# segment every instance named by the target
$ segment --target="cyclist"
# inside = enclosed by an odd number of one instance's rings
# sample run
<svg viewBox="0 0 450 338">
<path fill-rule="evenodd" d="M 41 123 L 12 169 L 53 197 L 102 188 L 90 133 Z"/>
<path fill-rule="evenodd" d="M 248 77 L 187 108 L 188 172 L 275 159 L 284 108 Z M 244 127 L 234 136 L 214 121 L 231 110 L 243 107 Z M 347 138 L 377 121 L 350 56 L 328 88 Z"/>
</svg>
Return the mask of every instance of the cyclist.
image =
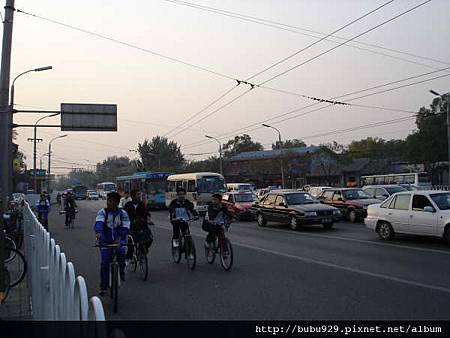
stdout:
<svg viewBox="0 0 450 338">
<path fill-rule="evenodd" d="M 125 248 L 127 241 L 130 225 L 130 221 L 127 213 L 121 208 L 119 208 L 120 198 L 120 194 L 116 192 L 111 192 L 107 194 L 107 207 L 99 210 L 97 214 L 96 221 L 94 228 L 97 240 L 100 246 L 116 243 L 123 245 L 123 247 L 117 248 L 117 257 L 120 268 L 120 277 L 122 281 L 125 281 Z M 103 296 L 106 294 L 109 283 L 109 266 L 113 248 L 102 247 L 100 248 L 101 258 L 101 267 L 100 275 L 101 279 L 100 288 L 100 295 Z"/>
<path fill-rule="evenodd" d="M 194 204 L 186 198 L 186 190 L 180 186 L 177 190 L 177 198 L 171 201 L 169 208 L 169 215 L 171 223 L 173 227 L 173 246 L 178 248 L 179 244 L 179 239 L 180 229 L 184 234 L 189 233 L 189 226 L 187 221 L 191 218 L 198 219 L 198 214 L 194 207 Z"/>
<path fill-rule="evenodd" d="M 65 225 L 68 226 L 69 224 L 69 215 L 72 214 L 72 217 L 75 218 L 75 216 L 77 205 L 74 198 L 73 194 L 70 192 L 68 192 L 64 201 L 65 221 Z"/>
<path fill-rule="evenodd" d="M 125 191 L 123 196 L 121 197 L 119 205 L 120 208 L 124 208 L 126 204 L 132 200 L 131 196 L 130 198 L 130 193 L 127 191 Z"/>
<path fill-rule="evenodd" d="M 148 219 L 151 215 L 145 204 L 143 203 L 142 198 L 141 192 L 137 189 L 132 189 L 130 195 L 132 200 L 125 204 L 124 209 L 127 213 L 129 217 L 131 226 L 130 228 L 130 232 L 134 239 L 138 239 L 136 234 L 141 231 L 146 233 L 146 240 L 144 244 L 147 250 L 147 252 L 153 241 L 153 236 L 151 230 L 148 226 L 149 224 Z M 133 254 L 134 247 L 129 245 L 127 253 L 127 259 L 131 259 Z"/>
<path fill-rule="evenodd" d="M 215 239 L 219 234 L 220 227 L 217 225 L 221 223 L 228 227 L 231 222 L 232 217 L 226 206 L 222 202 L 222 195 L 218 194 L 212 194 L 212 204 L 209 205 L 207 212 L 203 221 L 202 228 L 204 231 L 208 232 L 205 242 L 205 246 L 209 248 L 213 247 L 215 243 Z"/>
<path fill-rule="evenodd" d="M 50 204 L 45 193 L 41 193 L 40 195 L 40 199 L 36 202 L 36 209 L 38 213 L 38 219 L 45 229 L 48 231 L 48 215 L 50 211 Z"/>
</svg>

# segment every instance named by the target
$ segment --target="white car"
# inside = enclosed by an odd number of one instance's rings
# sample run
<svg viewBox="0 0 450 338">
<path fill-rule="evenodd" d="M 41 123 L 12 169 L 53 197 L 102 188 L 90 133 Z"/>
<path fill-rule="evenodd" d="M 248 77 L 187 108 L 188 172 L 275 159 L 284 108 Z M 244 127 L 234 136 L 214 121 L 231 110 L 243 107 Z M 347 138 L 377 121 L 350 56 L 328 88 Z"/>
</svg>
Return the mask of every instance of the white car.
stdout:
<svg viewBox="0 0 450 338">
<path fill-rule="evenodd" d="M 98 193 L 96 191 L 92 190 L 88 190 L 87 193 L 87 199 L 90 200 L 98 200 L 99 198 Z"/>
<path fill-rule="evenodd" d="M 409 191 L 397 193 L 391 196 L 382 203 L 368 206 L 368 214 L 365 220 L 366 227 L 377 232 L 380 237 L 385 240 L 391 240 L 397 232 L 398 233 L 431 236 L 444 238 L 450 246 L 450 191 L 433 191 Z"/>
</svg>

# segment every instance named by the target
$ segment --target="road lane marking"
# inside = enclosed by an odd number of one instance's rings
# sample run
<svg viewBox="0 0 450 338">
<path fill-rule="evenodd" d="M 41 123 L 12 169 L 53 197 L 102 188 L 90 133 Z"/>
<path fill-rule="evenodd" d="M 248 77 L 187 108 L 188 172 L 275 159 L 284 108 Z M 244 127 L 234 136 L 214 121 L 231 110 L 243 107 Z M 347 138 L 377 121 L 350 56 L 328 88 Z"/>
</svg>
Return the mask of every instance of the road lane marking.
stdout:
<svg viewBox="0 0 450 338">
<path fill-rule="evenodd" d="M 450 288 L 443 287 L 419 282 L 383 274 L 346 266 L 337 264 L 314 259 L 290 254 L 268 249 L 239 242 L 233 240 L 232 245 L 240 246 L 246 248 L 263 252 L 288 258 L 304 262 L 305 263 L 314 264 L 328 267 L 349 272 L 386 280 L 400 283 L 446 293 L 450 294 Z M 155 227 L 172 231 L 170 227 L 159 225 L 155 225 Z M 191 235 L 198 237 L 204 238 L 205 236 L 191 231 Z"/>
</svg>

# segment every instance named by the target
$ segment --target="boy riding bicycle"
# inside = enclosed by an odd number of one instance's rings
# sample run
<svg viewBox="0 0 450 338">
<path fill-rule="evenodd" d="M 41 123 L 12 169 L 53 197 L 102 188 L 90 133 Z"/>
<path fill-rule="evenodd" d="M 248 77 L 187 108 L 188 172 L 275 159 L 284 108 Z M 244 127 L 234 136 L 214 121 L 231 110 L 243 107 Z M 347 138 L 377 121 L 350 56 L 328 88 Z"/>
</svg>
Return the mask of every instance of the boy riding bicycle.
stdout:
<svg viewBox="0 0 450 338">
<path fill-rule="evenodd" d="M 180 229 L 184 234 L 189 233 L 189 227 L 188 222 L 191 218 L 198 219 L 198 214 L 194 207 L 194 204 L 186 198 L 186 189 L 179 187 L 177 190 L 177 198 L 172 201 L 169 206 L 169 215 L 171 223 L 173 227 L 173 246 L 178 247 L 179 243 Z"/>
<path fill-rule="evenodd" d="M 100 209 L 97 215 L 94 228 L 99 245 L 102 246 L 115 243 L 119 243 L 124 246 L 117 249 L 117 257 L 120 268 L 120 277 L 122 281 L 125 281 L 125 252 L 130 225 L 130 221 L 127 213 L 122 209 L 118 207 L 120 202 L 120 195 L 116 192 L 112 192 L 107 195 L 107 208 Z M 109 266 L 112 254 L 112 248 L 102 247 L 100 248 L 101 258 L 101 271 L 100 275 L 101 279 L 100 288 L 100 294 L 101 296 L 105 295 L 109 284 Z"/>
<path fill-rule="evenodd" d="M 231 222 L 232 217 L 229 211 L 226 206 L 222 202 L 222 195 L 218 194 L 212 194 L 212 204 L 208 205 L 208 209 L 202 224 L 202 229 L 208 233 L 205 242 L 206 247 L 210 248 L 215 246 L 215 240 L 220 234 L 221 228 L 222 230 L 222 225 L 229 226 Z"/>
</svg>

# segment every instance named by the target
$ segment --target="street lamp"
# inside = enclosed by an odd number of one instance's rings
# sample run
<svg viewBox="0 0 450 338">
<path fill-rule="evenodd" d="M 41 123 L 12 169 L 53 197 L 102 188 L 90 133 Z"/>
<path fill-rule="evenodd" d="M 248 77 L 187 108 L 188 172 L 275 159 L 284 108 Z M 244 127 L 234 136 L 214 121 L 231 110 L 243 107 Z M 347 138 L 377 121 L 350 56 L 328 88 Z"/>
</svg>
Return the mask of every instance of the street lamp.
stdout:
<svg viewBox="0 0 450 338">
<path fill-rule="evenodd" d="M 266 124 L 262 124 L 263 127 L 270 128 L 276 130 L 278 133 L 278 147 L 280 151 L 280 166 L 282 183 L 282 187 L 284 190 L 285 185 L 284 170 L 283 166 L 282 147 L 282 141 L 281 134 L 280 130 L 272 126 Z"/>
<path fill-rule="evenodd" d="M 50 187 L 51 189 L 51 155 L 52 151 L 51 150 L 51 146 L 52 142 L 58 139 L 63 138 L 69 136 L 66 134 L 58 136 L 50 140 L 48 150 L 48 167 L 47 169 L 48 173 L 47 192 L 49 193 L 51 192 Z"/>
<path fill-rule="evenodd" d="M 34 134 L 33 141 L 34 145 L 33 154 L 33 167 L 34 173 L 33 171 L 34 181 L 34 189 L 35 193 L 37 192 L 37 188 L 36 171 L 36 159 L 37 153 L 36 155 L 37 149 L 36 150 L 37 136 L 37 131 L 38 123 L 44 119 L 47 118 L 56 116 L 60 114 L 60 112 L 59 112 L 44 116 L 37 120 L 35 124 L 34 125 Z"/>
<path fill-rule="evenodd" d="M 10 101 L 11 109 L 15 108 L 14 107 L 14 98 L 15 82 L 17 79 L 26 74 L 32 72 L 39 72 L 49 70 L 53 69 L 52 68 L 52 66 L 44 66 L 46 67 L 41 67 L 29 70 L 26 71 L 20 74 L 15 77 L 12 83 L 11 90 L 11 96 Z"/>
<path fill-rule="evenodd" d="M 434 90 L 430 90 L 430 93 L 436 96 L 440 96 L 441 102 L 446 102 L 447 125 L 447 134 L 448 154 L 448 181 L 450 184 L 450 102 L 449 95 L 445 96 L 440 94 Z"/>
<path fill-rule="evenodd" d="M 216 141 L 219 145 L 219 160 L 220 170 L 220 174 L 223 175 L 222 155 L 222 146 L 220 141 L 216 138 L 212 136 L 206 135 L 204 136 L 207 138 L 212 139 Z"/>
</svg>

